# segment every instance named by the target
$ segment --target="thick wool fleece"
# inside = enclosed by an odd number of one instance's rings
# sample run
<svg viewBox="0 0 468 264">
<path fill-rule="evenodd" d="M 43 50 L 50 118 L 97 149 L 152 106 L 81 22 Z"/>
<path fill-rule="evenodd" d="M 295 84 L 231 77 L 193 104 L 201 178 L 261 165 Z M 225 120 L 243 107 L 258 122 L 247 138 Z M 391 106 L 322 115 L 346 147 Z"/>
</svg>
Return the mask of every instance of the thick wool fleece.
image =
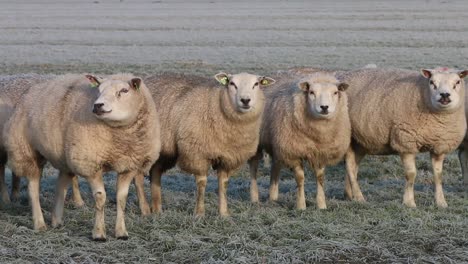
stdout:
<svg viewBox="0 0 468 264">
<path fill-rule="evenodd" d="M 321 168 L 327 165 L 334 164 L 341 160 L 349 147 L 351 136 L 351 128 L 348 114 L 346 93 L 340 92 L 336 115 L 331 119 L 318 119 L 313 117 L 309 112 L 307 108 L 307 93 L 301 90 L 297 85 L 297 80 L 293 81 L 289 80 L 280 83 L 271 89 L 265 92 L 266 98 L 265 112 L 262 124 L 260 144 L 259 149 L 264 149 L 268 153 L 288 167 L 292 168 L 300 165 L 303 158 L 309 162 L 313 168 Z M 316 75 L 316 81 L 324 81 L 319 78 L 322 75 Z M 324 78 L 329 76 L 324 75 Z"/>
<path fill-rule="evenodd" d="M 430 109 L 427 80 L 417 72 L 401 70 L 375 69 L 364 69 L 344 74 L 343 79 L 349 86 L 348 92 L 349 102 L 349 112 L 353 131 L 352 136 L 358 147 L 366 154 L 388 154 L 430 152 L 436 154 L 444 154 L 455 150 L 461 142 L 466 132 L 465 108 L 461 107 L 451 113 L 436 113 Z M 460 94 L 462 102 L 465 94 Z M 460 93 L 465 93 L 463 88 Z"/>
</svg>

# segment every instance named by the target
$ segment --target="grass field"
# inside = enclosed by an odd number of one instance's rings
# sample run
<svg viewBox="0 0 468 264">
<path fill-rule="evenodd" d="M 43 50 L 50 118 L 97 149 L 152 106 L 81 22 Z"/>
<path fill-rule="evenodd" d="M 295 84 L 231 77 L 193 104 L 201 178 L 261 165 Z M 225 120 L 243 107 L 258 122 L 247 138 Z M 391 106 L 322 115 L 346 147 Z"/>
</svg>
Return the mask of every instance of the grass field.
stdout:
<svg viewBox="0 0 468 264">
<path fill-rule="evenodd" d="M 0 74 L 86 72 L 109 73 L 120 71 L 129 71 L 143 75 L 164 71 L 212 75 L 221 70 L 267 73 L 298 66 L 350 69 L 373 63 L 381 67 L 399 67 L 413 69 L 443 65 L 468 69 L 468 6 L 465 1 L 320 1 L 110 1 L 72 1 L 44 0 L 0 2 Z M 268 168 L 264 168 L 260 178 L 261 204 L 250 204 L 248 168 L 243 168 L 230 180 L 228 193 L 231 218 L 217 217 L 217 185 L 215 176 L 210 176 L 207 188 L 207 216 L 199 219 L 193 217 L 195 188 L 194 178 L 174 168 L 163 179 L 163 215 L 140 217 L 133 185 L 130 193 L 127 210 L 127 226 L 130 236 L 128 241 L 114 239 L 115 203 L 115 174 L 105 175 L 108 193 L 107 214 L 108 242 L 100 243 L 90 241 L 94 212 L 89 186 L 81 179 L 81 188 L 86 204 L 86 208 L 75 208 L 69 201 L 64 216 L 65 226 L 43 232 L 33 231 L 26 189 L 22 189 L 21 201 L 0 209 L 0 263 L 120 263 L 124 262 L 159 263 L 366 263 L 468 263 L 468 200 L 464 196 L 460 167 L 456 155 L 452 154 L 445 160 L 444 187 L 449 208 L 442 210 L 434 206 L 431 165 L 427 155 L 421 155 L 417 162 L 419 171 L 416 183 L 416 209 L 405 208 L 401 203 L 404 183 L 403 171 L 397 157 L 367 157 L 361 165 L 360 185 L 368 201 L 363 204 L 343 200 L 344 164 L 328 168 L 326 182 L 328 210 L 318 211 L 315 206 L 315 177 L 308 171 L 306 181 L 307 211 L 295 211 L 295 182 L 290 171 L 282 171 L 279 203 L 268 202 Z M 50 224 L 56 173 L 50 168 L 43 177 L 41 199 L 46 220 Z"/>
</svg>

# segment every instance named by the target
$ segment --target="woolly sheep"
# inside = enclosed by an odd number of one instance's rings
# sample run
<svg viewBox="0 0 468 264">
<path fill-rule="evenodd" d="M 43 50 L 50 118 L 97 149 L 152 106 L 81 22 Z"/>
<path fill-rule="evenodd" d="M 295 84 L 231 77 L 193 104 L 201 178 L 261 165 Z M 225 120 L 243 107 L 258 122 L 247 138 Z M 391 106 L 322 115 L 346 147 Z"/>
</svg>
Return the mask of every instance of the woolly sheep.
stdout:
<svg viewBox="0 0 468 264">
<path fill-rule="evenodd" d="M 353 144 L 346 156 L 347 175 L 346 180 L 346 196 L 360 201 L 364 201 L 357 179 L 358 164 L 366 154 L 377 155 L 387 155 L 396 154 L 400 155 L 406 174 L 406 183 L 403 202 L 407 207 L 415 207 L 414 194 L 414 183 L 417 172 L 415 164 L 415 157 L 418 152 L 430 152 L 433 166 L 436 204 L 440 207 L 447 207 L 442 188 L 442 168 L 445 155 L 458 147 L 466 133 L 466 126 L 464 105 L 465 95 L 463 78 L 467 75 L 468 71 L 457 71 L 446 68 L 439 68 L 432 70 L 422 70 L 421 74 L 412 71 L 383 69 L 366 69 L 350 72 L 344 75 L 344 81 L 348 83 L 349 112 L 351 120 Z"/>
<path fill-rule="evenodd" d="M 0 131 L 3 131 L 4 126 L 10 117 L 16 105 L 24 93 L 33 85 L 49 80 L 54 77 L 51 75 L 25 74 L 19 75 L 0 76 Z M 8 195 L 7 187 L 5 181 L 5 167 L 7 160 L 6 152 L 3 141 L 0 139 L 0 190 L 3 203 L 10 203 L 10 198 Z M 13 173 L 12 176 L 12 183 L 11 200 L 16 200 L 19 198 L 20 178 Z M 75 205 L 79 207 L 84 205 L 84 204 L 79 191 L 77 178 L 73 177 L 73 198 Z"/>
<path fill-rule="evenodd" d="M 106 197 L 102 176 L 104 171 L 114 170 L 119 174 L 117 182 L 117 215 L 115 233 L 117 238 L 126 239 L 128 235 L 125 225 L 124 214 L 129 185 L 135 175 L 147 173 L 158 157 L 160 146 L 158 115 L 151 95 L 141 79 L 129 74 L 118 74 L 101 79 L 88 75 L 65 75 L 31 88 L 17 107 L 5 128 L 4 135 L 10 166 L 17 175 L 28 177 L 29 182 L 28 186 L 33 215 L 34 229 L 38 230 L 46 228 L 39 201 L 39 183 L 41 169 L 46 159 L 60 171 L 57 186 L 56 201 L 52 219 L 52 226 L 60 225 L 62 221 L 64 190 L 74 173 L 86 178 L 90 184 L 95 201 L 96 213 L 95 224 L 92 237 L 96 240 L 106 240 L 104 213 Z"/>
<path fill-rule="evenodd" d="M 467 133 L 461 145 L 460 144 L 458 155 L 462 170 L 462 173 L 464 184 L 466 195 L 467 198 L 468 196 L 468 133 Z M 465 105 L 465 113 L 467 116 L 467 123 L 468 121 L 468 105 L 466 102 Z M 468 99 L 468 93 L 465 93 L 465 103 Z"/>
<path fill-rule="evenodd" d="M 249 161 L 251 174 L 251 202 L 258 202 L 257 172 L 259 161 L 262 157 L 264 149 L 272 158 L 270 188 L 270 200 L 278 200 L 278 183 L 280 170 L 283 165 L 294 170 L 297 184 L 297 209 L 306 209 L 304 186 L 304 169 L 301 161 L 306 160 L 314 170 L 317 180 L 317 207 L 325 210 L 326 204 L 324 190 L 324 180 L 325 166 L 334 164 L 343 159 L 351 141 L 351 127 L 348 115 L 346 90 L 347 84 L 339 82 L 331 73 L 317 72 L 299 81 L 291 79 L 277 84 L 266 92 L 266 102 L 261 131 L 260 142 L 257 155 Z"/>
<path fill-rule="evenodd" d="M 144 80 L 151 91 L 160 115 L 162 129 L 161 134 L 161 140 L 162 144 L 160 158 L 151 170 L 152 209 L 156 212 L 162 212 L 161 193 L 161 177 L 163 172 L 177 164 L 183 170 L 195 175 L 197 187 L 197 197 L 195 211 L 195 215 L 200 216 L 205 214 L 204 197 L 209 167 L 217 170 L 219 190 L 219 212 L 223 217 L 228 215 L 226 191 L 229 176 L 251 157 L 255 154 L 259 137 L 259 132 L 264 103 L 263 87 L 274 83 L 273 79 L 245 73 L 232 75 L 219 72 L 215 77 L 224 87 L 219 87 L 210 79 L 193 76 L 171 75 L 152 76 Z"/>
</svg>

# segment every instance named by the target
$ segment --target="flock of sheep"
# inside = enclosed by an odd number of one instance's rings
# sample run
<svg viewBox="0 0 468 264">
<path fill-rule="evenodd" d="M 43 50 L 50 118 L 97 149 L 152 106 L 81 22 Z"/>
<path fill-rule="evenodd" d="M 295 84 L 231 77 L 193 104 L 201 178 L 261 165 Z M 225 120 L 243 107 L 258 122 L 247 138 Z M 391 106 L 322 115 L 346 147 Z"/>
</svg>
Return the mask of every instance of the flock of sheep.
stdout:
<svg viewBox="0 0 468 264">
<path fill-rule="evenodd" d="M 269 200 L 277 200 L 280 171 L 283 166 L 293 170 L 297 184 L 297 209 L 306 209 L 304 186 L 304 163 L 308 162 L 315 173 L 317 184 L 316 199 L 318 209 L 327 208 L 324 188 L 325 168 L 342 160 L 346 161 L 345 193 L 348 198 L 358 201 L 365 201 L 357 180 L 359 163 L 365 155 L 400 155 L 405 171 L 406 181 L 403 202 L 408 207 L 416 207 L 413 190 L 416 175 L 415 156 L 421 152 L 430 152 L 433 166 L 436 204 L 440 207 L 447 207 L 442 188 L 442 165 L 446 154 L 459 148 L 463 174 L 468 174 L 468 140 L 463 143 L 466 134 L 465 93 L 464 80 L 468 72 L 445 68 L 430 69 L 419 72 L 392 69 L 364 68 L 351 71 L 328 71 L 312 69 L 295 69 L 279 73 L 272 78 L 245 73 L 231 75 L 219 72 L 214 79 L 186 75 L 168 74 L 154 75 L 143 79 L 129 74 L 119 74 L 100 77 L 92 75 L 28 75 L 6 76 L 0 78 L 0 130 L 4 133 L 0 142 L 0 187 L 2 202 L 7 203 L 11 201 L 5 182 L 4 171 L 7 164 L 13 172 L 11 198 L 17 200 L 19 193 L 19 179 L 15 175 L 27 178 L 34 229 L 43 231 L 46 227 L 40 203 L 40 179 L 46 161 L 59 170 L 51 223 L 53 227 L 62 225 L 64 202 L 68 186 L 73 182 L 73 201 L 78 207 L 83 205 L 76 176 L 85 177 L 90 184 L 95 202 L 95 223 L 92 234 L 94 240 L 106 240 L 105 213 L 106 193 L 102 176 L 105 171 L 114 171 L 118 174 L 117 185 L 117 209 L 115 236 L 121 239 L 128 238 L 124 217 L 129 186 L 134 180 L 142 215 L 162 212 L 161 177 L 165 171 L 177 165 L 184 171 L 195 176 L 197 188 L 195 215 L 203 216 L 205 212 L 204 198 L 208 171 L 212 167 L 218 174 L 219 215 L 228 216 L 227 189 L 229 177 L 246 162 L 250 164 L 251 182 L 251 202 L 258 202 L 257 169 L 265 151 L 272 157 Z M 151 208 L 146 200 L 144 189 L 144 176 L 149 173 L 151 177 Z"/>
</svg>

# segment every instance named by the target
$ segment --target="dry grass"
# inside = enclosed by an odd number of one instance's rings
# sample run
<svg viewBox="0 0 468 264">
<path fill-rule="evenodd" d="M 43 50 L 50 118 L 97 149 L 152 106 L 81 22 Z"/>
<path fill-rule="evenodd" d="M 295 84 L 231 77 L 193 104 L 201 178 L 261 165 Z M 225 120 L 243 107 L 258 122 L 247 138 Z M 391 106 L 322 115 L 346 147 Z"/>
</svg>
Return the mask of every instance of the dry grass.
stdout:
<svg viewBox="0 0 468 264">
<path fill-rule="evenodd" d="M 26 190 L 22 191 L 22 201 L 5 208 L 0 212 L 0 262 L 69 263 L 115 263 L 119 262 L 188 263 L 272 263 L 349 262 L 353 263 L 374 262 L 434 262 L 457 263 L 468 261 L 468 200 L 464 199 L 459 166 L 455 155 L 450 155 L 445 164 L 445 187 L 449 208 L 444 210 L 438 209 L 434 204 L 429 158 L 425 154 L 418 159 L 419 172 L 416 187 L 417 210 L 405 208 L 401 203 L 404 182 L 399 161 L 394 157 L 369 157 L 362 163 L 361 186 L 369 202 L 362 204 L 343 200 L 343 176 L 344 168 L 342 164 L 329 169 L 326 183 L 329 209 L 321 211 L 315 208 L 315 178 L 309 173 L 307 178 L 306 191 L 308 209 L 302 212 L 295 210 L 295 184 L 290 172 L 284 170 L 280 187 L 280 198 L 278 203 L 267 202 L 268 177 L 261 177 L 260 186 L 262 204 L 258 205 L 249 203 L 248 191 L 249 185 L 247 168 L 243 168 L 229 183 L 230 208 L 232 216 L 226 219 L 217 216 L 216 177 L 210 176 L 207 191 L 207 216 L 198 220 L 192 216 L 194 204 L 195 186 L 193 177 L 172 169 L 163 180 L 163 195 L 165 211 L 161 216 L 140 217 L 133 186 L 128 201 L 127 223 L 131 238 L 127 241 L 116 240 L 112 235 L 115 217 L 115 174 L 106 175 L 108 198 L 106 218 L 109 238 L 106 243 L 93 242 L 90 238 L 94 212 L 89 188 L 83 179 L 80 185 L 88 207 L 76 209 L 70 204 L 65 208 L 65 227 L 41 232 L 31 231 L 31 216 Z M 50 215 L 54 194 L 54 175 L 43 178 L 42 201 L 46 221 L 50 222 Z M 263 168 L 262 173 L 267 174 L 269 169 Z"/>
</svg>

